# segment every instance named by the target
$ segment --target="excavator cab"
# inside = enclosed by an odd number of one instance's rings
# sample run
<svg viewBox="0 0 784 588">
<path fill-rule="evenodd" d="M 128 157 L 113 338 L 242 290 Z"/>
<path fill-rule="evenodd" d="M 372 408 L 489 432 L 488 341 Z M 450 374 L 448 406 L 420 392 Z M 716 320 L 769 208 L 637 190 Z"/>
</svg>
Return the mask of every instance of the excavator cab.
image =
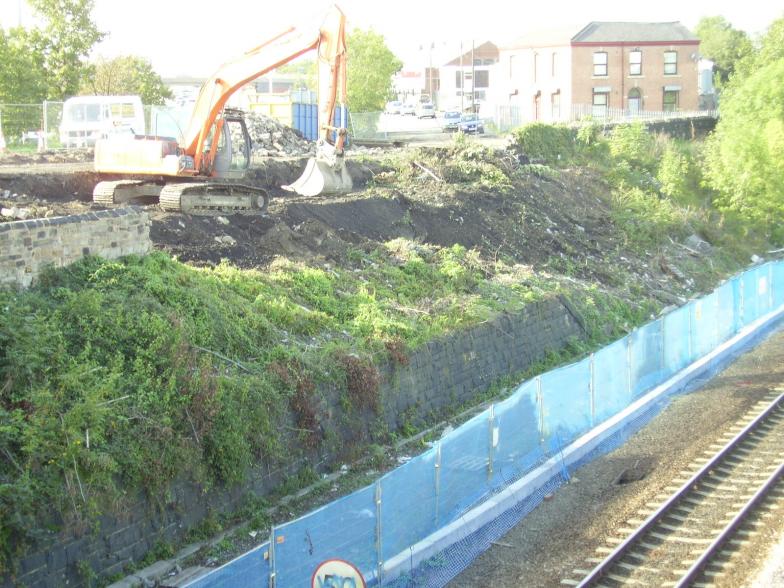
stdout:
<svg viewBox="0 0 784 588">
<path fill-rule="evenodd" d="M 239 179 L 243 177 L 244 173 L 250 166 L 252 153 L 252 143 L 242 111 L 226 108 L 222 117 L 222 129 L 213 165 L 213 177 Z"/>
</svg>

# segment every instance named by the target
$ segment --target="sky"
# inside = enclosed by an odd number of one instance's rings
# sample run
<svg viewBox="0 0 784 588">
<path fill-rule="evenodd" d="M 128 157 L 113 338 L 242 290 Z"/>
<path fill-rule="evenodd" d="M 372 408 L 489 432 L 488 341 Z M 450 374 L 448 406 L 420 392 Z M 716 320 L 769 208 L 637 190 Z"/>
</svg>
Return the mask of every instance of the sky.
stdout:
<svg viewBox="0 0 784 588">
<path fill-rule="evenodd" d="M 580 27 L 593 20 L 618 21 L 679 21 L 692 29 L 703 16 L 723 15 L 734 27 L 753 35 L 763 32 L 772 21 L 784 16 L 784 7 L 776 0 L 714 0 L 710 1 L 658 0 L 654 2 L 565 0 L 546 2 L 536 2 L 492 0 L 439 2 L 424 0 L 339 0 L 338 4 L 347 16 L 349 28 L 370 28 L 384 35 L 388 45 L 407 64 L 426 63 L 432 58 L 437 66 L 442 55 L 444 62 L 459 56 L 461 39 L 466 50 L 473 41 L 478 45 L 485 41 L 501 44 L 531 30 Z M 208 76 L 221 65 L 292 25 L 307 23 L 315 30 L 330 6 L 327 0 L 290 0 L 283 2 L 240 0 L 128 0 L 95 0 L 94 18 L 100 29 L 108 33 L 108 38 L 96 47 L 95 55 L 110 58 L 125 53 L 148 58 L 161 76 Z M 0 0 L 0 26 L 33 25 L 34 20 L 25 0 Z"/>
</svg>

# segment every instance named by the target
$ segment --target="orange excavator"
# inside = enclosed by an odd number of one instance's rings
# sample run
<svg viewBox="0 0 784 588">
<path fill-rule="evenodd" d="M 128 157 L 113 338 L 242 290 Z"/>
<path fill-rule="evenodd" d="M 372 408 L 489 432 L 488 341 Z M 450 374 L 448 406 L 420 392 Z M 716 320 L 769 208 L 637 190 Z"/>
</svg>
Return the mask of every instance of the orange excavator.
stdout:
<svg viewBox="0 0 784 588">
<path fill-rule="evenodd" d="M 334 126 L 336 105 L 344 109 L 346 90 L 345 15 L 335 5 L 315 33 L 292 27 L 233 61 L 223 65 L 202 87 L 186 130 L 181 141 L 169 137 L 147 136 L 117 136 L 97 141 L 95 151 L 95 170 L 100 173 L 129 175 L 144 178 L 100 182 L 94 189 L 93 200 L 106 206 L 142 198 L 157 197 L 162 209 L 193 214 L 259 213 L 266 210 L 270 197 L 264 189 L 243 183 L 242 179 L 251 161 L 252 145 L 242 111 L 225 107 L 229 98 L 242 87 L 260 76 L 313 50 L 317 50 L 319 132 L 315 157 L 310 159 L 302 176 L 286 188 L 305 196 L 349 192 L 352 188 L 352 180 L 345 166 L 344 151 L 347 129 Z"/>
</svg>

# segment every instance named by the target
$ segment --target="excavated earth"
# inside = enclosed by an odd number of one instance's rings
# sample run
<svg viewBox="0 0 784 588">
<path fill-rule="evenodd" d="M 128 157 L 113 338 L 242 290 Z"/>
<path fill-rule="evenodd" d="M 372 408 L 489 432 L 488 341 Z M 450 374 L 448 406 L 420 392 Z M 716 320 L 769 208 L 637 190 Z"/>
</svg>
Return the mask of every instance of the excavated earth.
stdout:
<svg viewBox="0 0 784 588">
<path fill-rule="evenodd" d="M 241 268 L 265 268 L 277 256 L 317 264 L 341 264 L 350 248 L 374 248 L 378 243 L 401 237 L 440 246 L 460 245 L 478 249 L 486 260 L 501 259 L 530 266 L 539 273 L 565 274 L 610 290 L 627 290 L 631 282 L 648 288 L 664 305 L 681 302 L 696 286 L 678 266 L 712 254 L 710 245 L 697 238 L 698 248 L 674 245 L 653 251 L 631 252 L 609 218 L 608 187 L 598 176 L 580 169 L 564 170 L 554 180 L 530 176 L 509 193 L 480 189 L 465 192 L 460 186 L 436 181 L 426 174 L 404 181 L 393 170 L 365 150 L 347 159 L 356 190 L 348 195 L 304 198 L 280 189 L 300 176 L 308 159 L 301 157 L 255 159 L 245 181 L 266 188 L 273 198 L 266 216 L 195 216 L 165 212 L 153 203 L 143 204 L 152 219 L 151 237 L 155 247 L 194 265 L 213 265 L 225 260 Z M 0 157 L 0 208 L 31 218 L 76 214 L 102 209 L 91 201 L 92 187 L 102 179 L 117 179 L 91 171 L 90 152 Z"/>
</svg>

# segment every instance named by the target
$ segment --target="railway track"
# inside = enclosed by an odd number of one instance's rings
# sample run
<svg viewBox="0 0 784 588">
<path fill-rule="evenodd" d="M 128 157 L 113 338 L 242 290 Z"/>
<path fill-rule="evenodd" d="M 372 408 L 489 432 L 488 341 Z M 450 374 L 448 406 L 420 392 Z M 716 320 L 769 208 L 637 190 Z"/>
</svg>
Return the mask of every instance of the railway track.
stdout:
<svg viewBox="0 0 784 588">
<path fill-rule="evenodd" d="M 728 442 L 712 446 L 707 456 L 696 463 L 691 471 L 682 472 L 682 476 L 642 512 L 646 519 L 629 521 L 629 528 L 619 530 L 626 537 L 609 539 L 607 547 L 598 549 L 606 558 L 588 560 L 596 566 L 589 570 L 574 570 L 575 577 L 562 580 L 561 584 L 582 587 L 597 586 L 665 586 L 674 587 L 726 585 L 727 572 L 753 543 L 752 539 L 773 515 L 784 507 L 784 388 L 780 388 L 752 409 L 743 422 L 725 435 Z"/>
</svg>

